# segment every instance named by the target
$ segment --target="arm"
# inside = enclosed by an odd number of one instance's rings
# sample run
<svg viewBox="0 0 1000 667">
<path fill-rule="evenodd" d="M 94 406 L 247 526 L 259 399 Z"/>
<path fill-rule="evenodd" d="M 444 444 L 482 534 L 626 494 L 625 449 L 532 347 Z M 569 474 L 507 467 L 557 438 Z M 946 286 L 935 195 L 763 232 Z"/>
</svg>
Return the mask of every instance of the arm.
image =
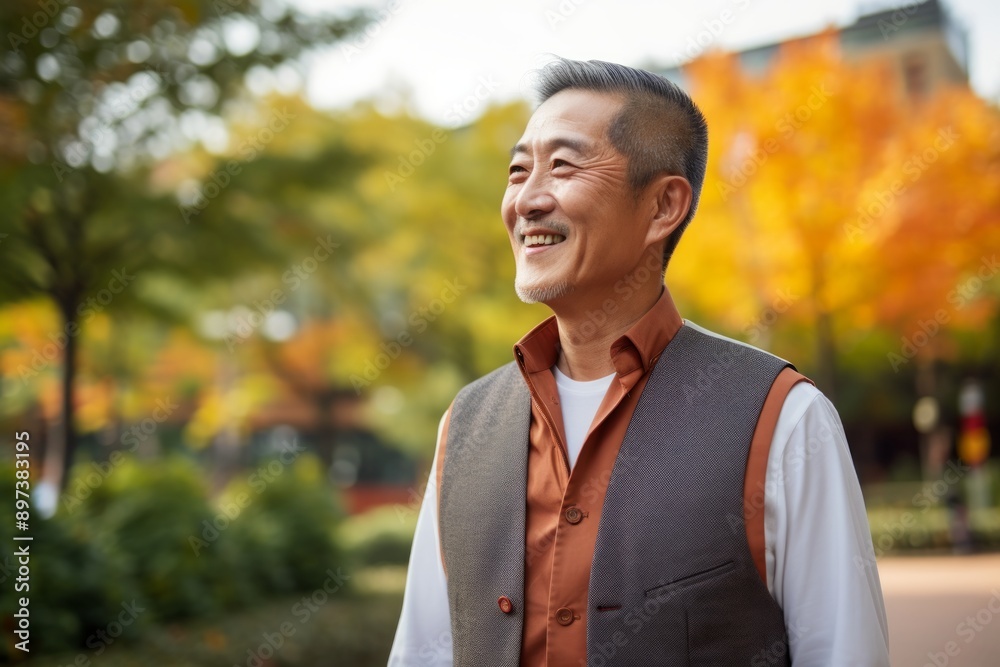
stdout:
<svg viewBox="0 0 1000 667">
<path fill-rule="evenodd" d="M 435 456 L 420 509 L 411 554 L 401 614 L 389 659 L 389 667 L 452 667 L 452 638 L 446 580 L 440 554 L 437 503 L 437 485 L 436 478 L 437 456 Z M 438 448 L 441 448 L 441 431 L 448 416 L 446 412 L 438 431 Z"/>
<path fill-rule="evenodd" d="M 813 386 L 801 382 L 788 393 L 776 427 L 768 460 L 765 512 L 765 529 L 768 587 L 783 610 L 788 636 L 793 667 L 832 667 L 846 665 L 888 667 L 888 628 L 864 502 L 839 417 L 833 405 Z"/>
</svg>

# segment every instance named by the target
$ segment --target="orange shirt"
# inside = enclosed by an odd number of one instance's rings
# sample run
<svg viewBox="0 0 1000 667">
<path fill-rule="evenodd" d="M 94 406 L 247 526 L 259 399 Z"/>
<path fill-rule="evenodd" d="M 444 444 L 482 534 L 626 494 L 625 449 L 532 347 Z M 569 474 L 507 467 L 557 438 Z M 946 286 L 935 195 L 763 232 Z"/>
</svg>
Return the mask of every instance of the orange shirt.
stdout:
<svg viewBox="0 0 1000 667">
<path fill-rule="evenodd" d="M 589 577 L 603 502 L 617 454 L 646 381 L 659 356 L 683 323 L 667 289 L 650 310 L 611 346 L 610 353 L 616 374 L 600 406 L 574 466 L 570 471 L 557 385 L 552 370 L 560 351 L 557 321 L 550 317 L 522 338 L 513 349 L 530 391 L 532 410 L 527 474 L 524 615 L 521 662 L 524 667 L 585 664 Z M 787 368 L 773 385 L 753 439 L 750 460 L 766 463 L 767 451 L 784 397 L 793 384 L 803 377 Z M 745 515 L 754 517 L 753 530 L 759 524 L 759 532 L 750 543 L 763 578 L 763 515 L 758 497 L 750 505 L 751 493 L 762 494 L 764 467 L 759 467 L 757 482 L 747 479 Z M 446 419 L 437 456 L 438 489 L 443 469 L 448 424 Z"/>
</svg>

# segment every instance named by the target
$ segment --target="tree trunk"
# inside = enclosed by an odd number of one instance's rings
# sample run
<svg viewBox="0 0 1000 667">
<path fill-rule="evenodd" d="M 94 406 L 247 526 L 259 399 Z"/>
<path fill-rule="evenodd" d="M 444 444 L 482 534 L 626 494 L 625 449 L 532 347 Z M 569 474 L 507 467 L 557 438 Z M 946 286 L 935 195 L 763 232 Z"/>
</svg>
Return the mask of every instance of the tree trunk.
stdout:
<svg viewBox="0 0 1000 667">
<path fill-rule="evenodd" d="M 831 402 L 836 403 L 837 388 L 836 383 L 836 350 L 833 318 L 826 299 L 826 272 L 825 257 L 815 256 L 810 259 L 811 277 L 811 291 L 816 324 L 817 384 Z"/>
<path fill-rule="evenodd" d="M 817 352 L 818 384 L 831 402 L 835 402 L 837 393 L 836 380 L 836 350 L 834 338 L 832 315 L 821 307 L 817 315 Z"/>
<path fill-rule="evenodd" d="M 49 516 L 56 511 L 59 497 L 65 489 L 75 454 L 76 441 L 74 399 L 74 392 L 79 325 L 76 319 L 77 299 L 57 300 L 62 322 L 61 335 L 56 338 L 63 341 L 63 356 L 61 368 L 61 409 L 59 415 L 47 437 L 42 469 L 42 477 L 38 507 L 43 516 Z"/>
<path fill-rule="evenodd" d="M 336 392 L 331 390 L 324 390 L 315 399 L 319 414 L 319 421 L 314 444 L 315 451 L 323 466 L 327 481 L 331 478 L 334 454 L 339 430 L 336 420 L 335 411 L 338 398 Z"/>
<path fill-rule="evenodd" d="M 62 426 L 61 461 L 54 461 L 55 473 L 59 476 L 54 482 L 61 493 L 68 480 L 68 474 L 74 460 L 76 444 L 74 387 L 77 365 L 76 361 L 78 346 L 79 324 L 76 319 L 76 303 L 61 304 L 60 310 L 63 316 L 63 331 L 65 335 L 65 343 L 61 382 L 62 386 Z"/>
</svg>

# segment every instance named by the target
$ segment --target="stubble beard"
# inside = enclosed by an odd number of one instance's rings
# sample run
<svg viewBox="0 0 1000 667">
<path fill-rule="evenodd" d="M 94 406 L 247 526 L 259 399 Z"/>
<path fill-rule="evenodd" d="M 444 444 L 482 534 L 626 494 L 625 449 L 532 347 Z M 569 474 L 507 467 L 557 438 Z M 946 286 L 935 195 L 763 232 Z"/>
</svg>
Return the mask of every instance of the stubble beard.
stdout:
<svg viewBox="0 0 1000 667">
<path fill-rule="evenodd" d="M 564 297 L 572 291 L 572 286 L 566 281 L 550 285 L 525 285 L 515 278 L 515 291 L 518 297 L 526 304 L 541 303 L 546 303 L 550 301 Z"/>
<path fill-rule="evenodd" d="M 544 277 L 532 276 L 533 280 L 523 278 L 519 267 L 516 272 L 514 288 L 518 297 L 526 304 L 544 303 L 561 298 L 573 291 L 573 285 L 569 282 L 564 280 L 553 284 L 549 283 Z M 547 224 L 551 231 L 562 235 L 564 239 L 569 237 L 570 233 L 569 225 L 563 222 L 551 219 Z M 523 235 L 524 228 L 528 223 L 522 221 L 515 227 L 514 234 Z"/>
</svg>

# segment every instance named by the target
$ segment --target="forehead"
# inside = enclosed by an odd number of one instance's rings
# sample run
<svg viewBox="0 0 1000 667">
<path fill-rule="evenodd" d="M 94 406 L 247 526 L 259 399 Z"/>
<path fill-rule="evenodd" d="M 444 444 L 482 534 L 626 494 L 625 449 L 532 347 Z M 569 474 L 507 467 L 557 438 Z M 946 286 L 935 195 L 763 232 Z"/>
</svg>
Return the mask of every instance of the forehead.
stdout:
<svg viewBox="0 0 1000 667">
<path fill-rule="evenodd" d="M 577 139 L 580 144 L 602 144 L 608 141 L 608 127 L 622 106 L 622 99 L 614 94 L 574 89 L 568 89 L 555 94 L 538 107 L 529 120 L 521 139 L 515 147 L 515 152 L 522 150 L 530 152 L 535 144 L 540 144 L 558 137 L 562 138 Z"/>
</svg>

